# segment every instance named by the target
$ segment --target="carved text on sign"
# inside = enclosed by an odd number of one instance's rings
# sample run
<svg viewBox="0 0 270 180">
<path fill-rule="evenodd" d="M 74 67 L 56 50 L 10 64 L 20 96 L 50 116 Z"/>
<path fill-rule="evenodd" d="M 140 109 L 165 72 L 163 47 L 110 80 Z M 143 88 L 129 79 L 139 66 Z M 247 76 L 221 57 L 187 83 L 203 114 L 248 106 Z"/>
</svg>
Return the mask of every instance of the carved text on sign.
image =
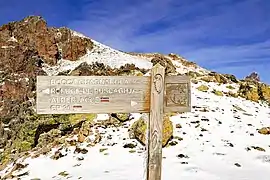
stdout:
<svg viewBox="0 0 270 180">
<path fill-rule="evenodd" d="M 188 106 L 188 99 L 189 101 L 188 94 L 188 84 L 186 83 L 167 83 L 166 86 L 166 106 Z"/>
<path fill-rule="evenodd" d="M 60 79 L 51 79 L 50 82 L 51 85 L 126 85 L 134 83 L 141 83 L 136 79 L 124 79 L 126 78 L 116 79 L 109 78 L 103 79 L 96 79 L 92 78 L 86 79 L 66 78 L 62 78 Z"/>
<path fill-rule="evenodd" d="M 51 89 L 47 92 L 50 92 L 50 94 L 77 94 L 75 95 L 86 94 L 90 95 L 99 94 L 112 94 L 116 93 L 121 94 L 129 94 L 140 93 L 140 91 L 132 88 L 74 88 L 62 87 L 60 88 L 49 88 Z"/>
<path fill-rule="evenodd" d="M 100 97 L 81 97 L 71 96 L 73 97 L 68 96 L 66 97 L 53 97 L 50 99 L 49 100 L 50 103 L 55 104 L 55 103 L 60 104 L 65 104 L 82 103 L 95 103 L 100 102 Z"/>
</svg>

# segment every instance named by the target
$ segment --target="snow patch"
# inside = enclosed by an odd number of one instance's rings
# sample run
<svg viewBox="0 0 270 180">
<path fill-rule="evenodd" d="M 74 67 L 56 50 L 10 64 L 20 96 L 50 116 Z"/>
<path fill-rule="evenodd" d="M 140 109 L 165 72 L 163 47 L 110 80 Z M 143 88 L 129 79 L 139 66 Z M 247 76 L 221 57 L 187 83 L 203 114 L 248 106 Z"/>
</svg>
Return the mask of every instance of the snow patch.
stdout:
<svg viewBox="0 0 270 180">
<path fill-rule="evenodd" d="M 11 37 L 10 38 L 8 41 L 17 42 L 19 41 L 13 36 Z"/>
<path fill-rule="evenodd" d="M 77 36 L 83 38 L 90 38 L 86 36 L 81 33 L 80 33 L 76 31 L 71 30 L 73 36 Z M 91 41 L 92 41 L 92 40 L 91 39 Z"/>
<path fill-rule="evenodd" d="M 15 46 L 1 46 L 2 49 L 15 48 Z"/>
</svg>

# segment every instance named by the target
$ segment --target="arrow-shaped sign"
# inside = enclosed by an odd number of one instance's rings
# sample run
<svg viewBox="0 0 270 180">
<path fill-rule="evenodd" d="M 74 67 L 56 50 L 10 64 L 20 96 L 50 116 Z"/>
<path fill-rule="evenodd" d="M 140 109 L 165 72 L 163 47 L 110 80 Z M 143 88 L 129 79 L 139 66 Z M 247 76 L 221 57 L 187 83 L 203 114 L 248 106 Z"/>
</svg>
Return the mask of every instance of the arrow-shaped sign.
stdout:
<svg viewBox="0 0 270 180">
<path fill-rule="evenodd" d="M 45 94 L 50 94 L 50 89 L 48 88 L 40 91 Z"/>
<path fill-rule="evenodd" d="M 131 101 L 131 106 L 134 106 L 138 104 L 137 102 L 133 101 Z"/>
</svg>

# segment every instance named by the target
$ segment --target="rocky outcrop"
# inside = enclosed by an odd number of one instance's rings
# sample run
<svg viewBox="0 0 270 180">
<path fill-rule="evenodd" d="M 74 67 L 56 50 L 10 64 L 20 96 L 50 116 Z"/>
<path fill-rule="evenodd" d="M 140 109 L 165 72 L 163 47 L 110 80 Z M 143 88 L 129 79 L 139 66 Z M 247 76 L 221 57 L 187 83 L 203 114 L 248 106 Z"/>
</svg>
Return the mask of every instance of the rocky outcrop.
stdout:
<svg viewBox="0 0 270 180">
<path fill-rule="evenodd" d="M 151 59 L 151 61 L 153 64 L 153 66 L 158 63 L 165 68 L 165 72 L 166 74 L 171 73 L 176 73 L 176 69 L 174 65 L 172 64 L 171 60 L 162 55 L 158 54 L 156 54 L 155 53 L 154 58 Z"/>
<path fill-rule="evenodd" d="M 266 84 L 262 83 L 260 85 L 258 94 L 260 95 L 261 99 L 268 102 L 269 104 L 270 102 L 270 86 Z"/>
<path fill-rule="evenodd" d="M 255 81 L 242 81 L 239 88 L 238 93 L 241 97 L 245 98 L 245 99 L 257 102 L 260 100 L 265 101 L 269 103 L 270 103 L 270 86 L 266 84 L 257 82 Z"/>
<path fill-rule="evenodd" d="M 36 16 L 29 16 L 20 21 L 9 23 L 0 27 L 0 122 L 2 123 L 0 127 L 0 148 L 4 148 L 8 151 L 12 149 L 18 152 L 24 151 L 37 145 L 39 136 L 53 129 L 57 129 L 59 127 L 52 124 L 43 124 L 44 122 L 54 120 L 58 121 L 57 116 L 37 116 L 34 111 L 36 95 L 36 76 L 41 75 L 48 75 L 42 69 L 44 62 L 50 66 L 55 65 L 62 58 L 74 61 L 86 54 L 87 50 L 91 50 L 93 46 L 93 42 L 87 38 L 75 36 L 72 31 L 66 28 L 58 28 L 48 27 L 46 22 L 42 17 Z M 61 121 L 69 121 L 67 115 Z"/>
<path fill-rule="evenodd" d="M 42 69 L 43 62 L 51 65 L 55 65 L 60 58 L 72 60 L 77 60 L 87 52 L 87 50 L 91 50 L 93 44 L 90 39 L 74 36 L 71 30 L 64 28 L 59 29 L 48 27 L 45 20 L 38 16 L 30 16 L 20 21 L 10 23 L 0 27 L 0 116 L 5 119 L 8 118 L 13 118 L 13 114 L 17 115 L 19 106 L 21 103 L 29 100 L 35 98 L 35 92 L 36 75 L 47 75 Z"/>
<path fill-rule="evenodd" d="M 86 54 L 87 50 L 91 50 L 93 46 L 93 42 L 89 39 L 73 35 L 72 31 L 66 28 L 61 28 L 59 29 L 48 27 L 46 21 L 42 17 L 36 16 L 30 16 L 18 22 L 13 22 L 6 25 L 0 26 L 0 50 L 1 64 L 6 65 L 12 64 L 15 69 L 10 68 L 9 70 L 17 72 L 17 70 L 24 70 L 25 66 L 25 62 L 27 64 L 28 60 L 24 55 L 29 51 L 38 58 L 43 60 L 46 63 L 50 65 L 55 65 L 59 59 L 63 58 L 70 60 L 77 60 L 81 57 Z"/>
<path fill-rule="evenodd" d="M 67 28 L 59 28 L 56 33 L 55 40 L 56 38 L 56 42 L 59 48 L 59 53 L 63 59 L 66 59 L 74 61 L 78 60 L 80 57 L 84 56 L 87 52 L 87 50 L 91 50 L 93 47 L 93 43 L 90 39 L 86 38 L 83 38 L 78 36 L 74 36 L 71 30 Z"/>
<path fill-rule="evenodd" d="M 91 64 L 83 63 L 81 64 L 76 68 L 70 72 L 67 72 L 66 75 L 81 76 L 94 76 L 92 75 L 99 76 L 119 76 L 128 74 L 129 75 L 140 76 L 146 73 L 147 71 L 146 69 L 142 69 L 138 68 L 133 64 L 127 64 L 118 68 L 112 68 L 102 63 L 100 63 L 96 62 Z"/>
<path fill-rule="evenodd" d="M 34 106 L 34 104 L 33 100 L 35 97 L 35 77 L 26 77 L 23 75 L 19 75 L 16 77 L 17 76 L 10 77 L 6 77 L 2 85 L 0 85 L 0 101 L 1 99 L 0 108 L 0 114 L 1 120 L 5 123 L 7 123 L 14 118 L 31 114 L 30 110 L 26 110 L 29 108 Z"/>
<path fill-rule="evenodd" d="M 246 81 L 253 81 L 260 82 L 260 77 L 258 73 L 256 72 L 252 72 L 251 74 L 246 77 L 245 78 Z"/>
<path fill-rule="evenodd" d="M 206 75 L 198 78 L 206 82 L 214 82 L 222 84 L 233 83 L 238 83 L 239 81 L 234 75 L 228 74 L 220 74 L 216 72 L 211 72 Z"/>
<path fill-rule="evenodd" d="M 77 128 L 79 130 L 78 134 L 86 135 L 90 127 L 89 124 L 91 122 L 96 118 L 96 114 L 91 114 L 57 115 L 37 115 L 33 113 L 31 116 L 30 112 L 27 116 L 20 115 L 17 119 L 13 118 L 11 122 L 6 125 L 7 129 L 8 130 L 4 130 L 4 135 L 0 139 L 0 143 L 1 147 L 5 149 L 5 153 L 9 155 L 9 156 L 1 159 L 6 161 L 10 160 L 14 160 L 22 153 L 33 148 L 51 147 L 53 145 L 51 143 L 57 144 L 62 140 L 59 138 L 65 135 L 70 134 Z M 24 110 L 29 110 L 28 108 Z M 11 155 L 11 151 L 13 152 Z"/>
<path fill-rule="evenodd" d="M 230 82 L 230 80 L 223 75 L 216 72 L 211 72 L 206 76 L 200 77 L 201 80 L 208 82 L 214 82 L 222 84 L 225 84 Z"/>
</svg>

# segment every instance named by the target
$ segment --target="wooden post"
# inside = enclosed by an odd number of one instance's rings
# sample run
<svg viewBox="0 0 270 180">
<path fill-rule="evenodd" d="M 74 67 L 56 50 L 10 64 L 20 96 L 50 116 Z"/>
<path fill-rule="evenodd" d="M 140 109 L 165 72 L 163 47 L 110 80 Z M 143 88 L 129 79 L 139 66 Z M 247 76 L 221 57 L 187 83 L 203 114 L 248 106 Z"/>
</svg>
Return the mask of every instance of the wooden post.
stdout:
<svg viewBox="0 0 270 180">
<path fill-rule="evenodd" d="M 151 88 L 150 111 L 150 118 L 148 124 L 148 144 L 147 151 L 148 149 L 147 164 L 147 180 L 161 180 L 162 158 L 162 141 L 163 119 L 163 114 L 164 106 L 163 108 L 164 96 L 164 84 L 165 68 L 163 67 L 159 64 L 158 64 L 153 67 L 151 74 Z"/>
</svg>

